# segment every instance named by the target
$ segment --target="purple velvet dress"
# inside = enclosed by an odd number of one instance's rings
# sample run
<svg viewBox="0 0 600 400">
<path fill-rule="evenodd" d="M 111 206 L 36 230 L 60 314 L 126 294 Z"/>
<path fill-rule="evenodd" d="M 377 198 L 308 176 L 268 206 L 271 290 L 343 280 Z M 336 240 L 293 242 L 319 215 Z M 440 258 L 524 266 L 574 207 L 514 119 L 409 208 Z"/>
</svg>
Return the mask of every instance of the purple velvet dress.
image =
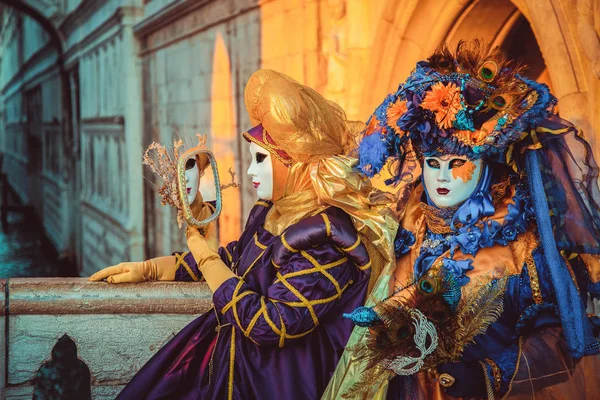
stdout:
<svg viewBox="0 0 600 400">
<path fill-rule="evenodd" d="M 352 330 L 352 323 L 341 316 L 362 305 L 366 295 L 370 271 L 369 257 L 348 215 L 334 206 L 287 228 L 281 236 L 273 236 L 262 227 L 271 203 L 259 201 L 252 210 L 241 238 L 219 250 L 222 260 L 238 275 L 224 282 L 213 295 L 214 307 L 188 325 L 157 353 L 135 376 L 119 395 L 121 399 L 318 399 L 325 389 Z M 190 280 L 201 275 L 190 253 L 180 259 L 176 280 Z"/>
</svg>

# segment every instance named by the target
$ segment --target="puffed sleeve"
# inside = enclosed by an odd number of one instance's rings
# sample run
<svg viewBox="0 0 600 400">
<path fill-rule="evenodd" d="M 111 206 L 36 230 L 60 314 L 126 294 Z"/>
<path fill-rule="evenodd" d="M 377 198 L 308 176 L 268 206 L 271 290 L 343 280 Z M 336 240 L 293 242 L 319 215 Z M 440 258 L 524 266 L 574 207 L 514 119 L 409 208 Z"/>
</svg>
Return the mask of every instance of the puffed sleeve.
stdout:
<svg viewBox="0 0 600 400">
<path fill-rule="evenodd" d="M 233 277 L 223 283 L 215 292 L 213 298 L 216 310 L 220 312 L 228 322 L 238 326 L 244 335 L 260 345 L 282 347 L 289 342 L 311 333 L 327 315 L 334 312 L 337 317 L 343 312 L 339 308 L 339 300 L 352 285 L 368 280 L 370 266 L 368 254 L 357 233 L 348 221 L 339 221 L 334 217 L 324 213 L 313 217 L 307 218 L 284 232 L 273 247 L 271 264 L 275 270 L 275 276 L 265 295 L 258 294 L 240 277 Z"/>
</svg>

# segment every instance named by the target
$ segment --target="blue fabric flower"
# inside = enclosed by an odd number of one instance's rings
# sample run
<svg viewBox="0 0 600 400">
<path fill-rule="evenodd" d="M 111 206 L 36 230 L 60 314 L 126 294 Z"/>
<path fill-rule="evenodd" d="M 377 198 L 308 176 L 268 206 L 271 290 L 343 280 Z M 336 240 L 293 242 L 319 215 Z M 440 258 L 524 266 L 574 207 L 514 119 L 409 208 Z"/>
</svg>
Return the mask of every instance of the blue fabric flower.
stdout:
<svg viewBox="0 0 600 400">
<path fill-rule="evenodd" d="M 515 240 L 516 237 L 518 232 L 516 227 L 512 225 L 507 225 L 503 227 L 502 231 L 502 235 L 503 239 L 507 241 L 511 241 Z"/>
<path fill-rule="evenodd" d="M 459 234 L 453 238 L 453 247 L 459 246 L 462 253 L 468 254 L 475 255 L 479 248 L 479 242 L 481 238 L 482 234 L 479 229 L 473 229 L 459 228 Z"/>
<path fill-rule="evenodd" d="M 461 287 L 467 284 L 471 279 L 465 274 L 475 268 L 472 265 L 473 259 L 458 260 L 454 260 L 450 258 L 445 258 L 443 261 L 443 267 L 447 273 L 449 273 L 453 275 L 458 283 Z"/>
<path fill-rule="evenodd" d="M 409 252 L 410 248 L 414 244 L 416 240 L 414 234 L 410 231 L 403 228 L 400 228 L 397 233 L 394 243 L 395 254 L 397 258 Z"/>
</svg>

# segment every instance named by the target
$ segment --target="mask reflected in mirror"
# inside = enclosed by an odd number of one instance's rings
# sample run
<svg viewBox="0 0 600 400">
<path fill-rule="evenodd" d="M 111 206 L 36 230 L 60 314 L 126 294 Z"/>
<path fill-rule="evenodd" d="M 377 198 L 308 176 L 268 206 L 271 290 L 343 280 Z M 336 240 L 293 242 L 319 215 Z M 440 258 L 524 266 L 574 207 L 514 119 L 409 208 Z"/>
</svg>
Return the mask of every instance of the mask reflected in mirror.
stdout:
<svg viewBox="0 0 600 400">
<path fill-rule="evenodd" d="M 199 228 L 203 228 L 218 217 L 222 208 L 220 192 L 220 185 L 216 161 L 213 154 L 209 151 L 202 147 L 195 147 L 185 152 L 181 155 L 177 165 L 178 176 L 179 197 L 182 205 L 184 218 L 189 225 Z M 215 199 L 205 199 L 202 195 L 200 191 L 204 185 L 206 193 L 211 192 L 215 194 Z M 213 200 L 217 201 L 215 207 L 205 207 L 202 203 Z M 209 177 L 207 173 L 213 175 Z"/>
<path fill-rule="evenodd" d="M 246 173 L 252 178 L 252 183 L 257 193 L 258 198 L 266 200 L 271 200 L 273 197 L 273 167 L 270 153 L 263 148 L 252 142 L 249 144 L 249 149 L 252 159 L 252 161 Z"/>
<path fill-rule="evenodd" d="M 186 184 L 186 188 L 188 199 L 189 204 L 192 204 L 196 198 L 199 189 L 200 175 L 200 171 L 197 165 L 196 157 L 191 157 L 186 161 L 185 168 Z"/>
<path fill-rule="evenodd" d="M 423 168 L 423 179 L 428 196 L 435 206 L 439 208 L 446 208 L 456 206 L 467 200 L 472 194 L 476 188 L 481 174 L 482 166 L 482 159 L 470 160 L 467 157 L 455 155 L 446 155 L 439 157 L 424 157 Z"/>
</svg>

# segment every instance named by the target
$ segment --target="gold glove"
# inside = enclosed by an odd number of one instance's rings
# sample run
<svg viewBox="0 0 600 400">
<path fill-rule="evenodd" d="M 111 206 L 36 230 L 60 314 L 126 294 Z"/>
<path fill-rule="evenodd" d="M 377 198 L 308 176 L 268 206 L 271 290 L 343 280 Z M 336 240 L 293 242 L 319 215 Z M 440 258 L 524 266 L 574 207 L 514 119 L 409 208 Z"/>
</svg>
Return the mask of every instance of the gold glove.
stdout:
<svg viewBox="0 0 600 400">
<path fill-rule="evenodd" d="M 110 283 L 136 283 L 153 280 L 170 281 L 174 281 L 177 268 L 176 258 L 175 255 L 155 258 L 141 262 L 123 262 L 116 265 L 105 268 L 89 277 L 88 281 L 100 281 L 104 279 Z"/>
<path fill-rule="evenodd" d="M 214 293 L 222 283 L 235 275 L 223 262 L 217 252 L 210 248 L 206 240 L 196 228 L 187 226 L 186 235 L 188 247 L 194 258 L 203 276 L 209 287 Z"/>
</svg>

